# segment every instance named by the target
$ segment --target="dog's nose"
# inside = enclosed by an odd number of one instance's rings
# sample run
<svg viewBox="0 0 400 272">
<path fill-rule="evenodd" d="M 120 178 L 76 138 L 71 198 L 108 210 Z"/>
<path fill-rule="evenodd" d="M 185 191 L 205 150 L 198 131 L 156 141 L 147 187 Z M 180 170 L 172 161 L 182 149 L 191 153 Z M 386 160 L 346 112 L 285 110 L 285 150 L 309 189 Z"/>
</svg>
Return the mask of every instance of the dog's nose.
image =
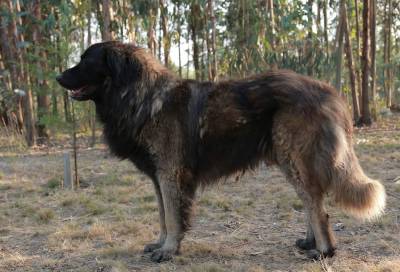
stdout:
<svg viewBox="0 0 400 272">
<path fill-rule="evenodd" d="M 56 79 L 59 83 L 62 77 L 61 73 L 60 75 L 58 75 L 57 74 Z"/>
</svg>

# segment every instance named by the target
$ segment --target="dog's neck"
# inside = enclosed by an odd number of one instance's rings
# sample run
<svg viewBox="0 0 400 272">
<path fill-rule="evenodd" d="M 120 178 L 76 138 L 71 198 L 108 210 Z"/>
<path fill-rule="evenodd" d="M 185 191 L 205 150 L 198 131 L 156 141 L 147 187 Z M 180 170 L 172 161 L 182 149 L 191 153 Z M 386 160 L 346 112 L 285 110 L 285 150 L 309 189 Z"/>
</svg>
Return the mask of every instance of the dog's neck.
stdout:
<svg viewBox="0 0 400 272">
<path fill-rule="evenodd" d="M 142 80 L 138 80 L 126 86 L 115 86 L 112 81 L 104 83 L 104 96 L 100 101 L 95 101 L 96 105 L 96 109 L 100 119 L 104 124 L 106 133 L 108 127 L 112 128 L 125 127 L 121 122 L 129 122 L 131 126 L 133 125 L 133 131 L 125 132 L 130 134 L 130 137 L 136 137 L 146 123 L 161 111 L 168 99 L 170 91 L 177 83 L 177 79 L 172 74 L 161 74 L 157 75 L 148 73 L 142 75 Z M 118 131 L 123 132 L 119 129 L 111 129 L 108 131 Z"/>
</svg>

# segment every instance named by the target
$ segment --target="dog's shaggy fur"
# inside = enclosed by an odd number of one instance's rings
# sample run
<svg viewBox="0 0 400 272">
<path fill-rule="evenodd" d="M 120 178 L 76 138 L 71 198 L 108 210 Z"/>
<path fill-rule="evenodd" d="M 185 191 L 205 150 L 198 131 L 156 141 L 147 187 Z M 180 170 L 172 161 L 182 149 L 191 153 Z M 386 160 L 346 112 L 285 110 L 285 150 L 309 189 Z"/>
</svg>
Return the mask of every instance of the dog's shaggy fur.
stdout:
<svg viewBox="0 0 400 272">
<path fill-rule="evenodd" d="M 380 214 L 384 208 L 385 196 L 384 188 L 378 181 L 368 178 L 361 168 L 352 146 L 352 124 L 347 107 L 334 89 L 326 84 L 289 71 L 276 70 L 250 78 L 213 83 L 179 79 L 144 50 L 133 45 L 116 42 L 107 42 L 94 45 L 87 49 L 78 65 L 65 71 L 57 79 L 62 86 L 71 90 L 71 97 L 77 100 L 94 100 L 99 118 L 104 124 L 104 135 L 112 151 L 121 158 L 130 160 L 152 179 L 158 199 L 161 231 L 159 240 L 145 247 L 145 252 L 152 252 L 152 260 L 157 261 L 167 260 L 177 253 L 185 232 L 190 224 L 191 209 L 197 186 L 210 184 L 221 178 L 256 166 L 261 162 L 277 164 L 294 186 L 306 209 L 307 237 L 296 242 L 299 247 L 308 251 L 312 257 L 333 256 L 335 248 L 335 242 L 323 204 L 324 194 L 332 191 L 335 202 L 347 212 L 360 218 L 371 218 Z"/>
</svg>

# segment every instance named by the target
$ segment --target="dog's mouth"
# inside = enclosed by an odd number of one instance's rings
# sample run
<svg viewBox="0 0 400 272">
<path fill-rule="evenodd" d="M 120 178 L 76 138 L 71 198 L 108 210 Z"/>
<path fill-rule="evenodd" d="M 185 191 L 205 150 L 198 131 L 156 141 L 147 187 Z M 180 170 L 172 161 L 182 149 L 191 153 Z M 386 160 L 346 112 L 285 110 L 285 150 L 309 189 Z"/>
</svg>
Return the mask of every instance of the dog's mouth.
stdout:
<svg viewBox="0 0 400 272">
<path fill-rule="evenodd" d="M 72 88 L 68 90 L 70 97 L 76 100 L 82 100 L 87 98 L 91 93 L 92 86 L 90 85 L 85 85 L 83 86 L 78 88 L 72 89 Z"/>
<path fill-rule="evenodd" d="M 81 95 L 85 93 L 85 89 L 89 86 L 88 85 L 84 85 L 84 86 L 74 89 L 70 89 L 69 92 L 69 93 L 72 98 L 81 96 L 83 96 Z"/>
</svg>

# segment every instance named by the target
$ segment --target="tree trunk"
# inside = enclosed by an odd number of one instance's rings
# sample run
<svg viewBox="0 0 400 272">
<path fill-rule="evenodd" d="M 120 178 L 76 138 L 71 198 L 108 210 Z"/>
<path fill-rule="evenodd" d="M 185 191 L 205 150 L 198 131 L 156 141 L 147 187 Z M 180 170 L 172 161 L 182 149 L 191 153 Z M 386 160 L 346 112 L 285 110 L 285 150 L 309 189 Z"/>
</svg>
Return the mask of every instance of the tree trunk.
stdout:
<svg viewBox="0 0 400 272">
<path fill-rule="evenodd" d="M 163 34 L 163 39 L 164 59 L 164 63 L 166 67 L 169 67 L 169 59 L 171 43 L 170 39 L 170 35 L 168 29 L 168 10 L 166 5 L 165 4 L 165 0 L 161 0 L 159 1 L 160 7 L 160 15 L 161 23 Z"/>
<path fill-rule="evenodd" d="M 336 40 L 337 45 L 336 50 L 336 71 L 335 88 L 339 91 L 340 95 L 343 95 L 341 88 L 342 74 L 342 69 L 343 47 L 344 26 L 345 6 L 345 0 L 341 0 L 340 3 L 339 16 L 339 20 L 337 29 Z"/>
<path fill-rule="evenodd" d="M 370 49 L 369 45 L 370 39 L 370 27 L 369 23 L 370 21 L 369 17 L 370 15 L 370 11 L 369 0 L 363 0 L 363 40 L 362 57 L 361 62 L 362 60 L 362 104 L 361 125 L 365 125 L 369 126 L 372 122 L 370 114 L 369 103 L 369 63 Z"/>
<path fill-rule="evenodd" d="M 90 147 L 94 147 L 94 146 L 96 142 L 96 116 L 95 105 L 91 103 L 90 106 L 90 120 L 91 132 Z M 91 9 L 92 1 L 88 0 L 88 8 L 86 16 L 87 16 L 87 45 L 90 46 L 92 42 L 91 23 L 92 22 L 91 17 Z"/>
<path fill-rule="evenodd" d="M 211 80 L 216 82 L 217 78 L 218 69 L 217 66 L 217 62 L 216 43 L 216 20 L 214 10 L 214 0 L 208 0 L 209 13 L 209 17 L 211 22 L 212 33 L 211 38 L 211 48 L 212 56 L 211 75 Z"/>
<path fill-rule="evenodd" d="M 44 72 L 48 70 L 47 63 L 47 52 L 43 49 L 39 50 L 40 47 L 44 45 L 42 30 L 40 23 L 42 19 L 41 9 L 41 5 L 40 0 L 33 0 L 33 15 L 36 21 L 33 26 L 33 32 L 32 39 L 35 44 L 35 50 L 34 54 L 38 57 L 39 61 L 37 61 L 36 66 L 36 70 L 37 74 L 36 79 L 36 84 L 38 88 L 37 95 L 37 114 L 38 122 L 37 126 L 38 134 L 38 141 L 42 142 L 49 137 L 47 128 L 44 122 L 44 118 L 49 114 L 49 109 L 50 103 L 48 95 L 48 91 L 49 87 Z"/>
<path fill-rule="evenodd" d="M 199 47 L 197 39 L 197 17 L 199 16 L 200 12 L 200 8 L 198 4 L 192 2 L 191 7 L 191 12 L 189 20 L 189 25 L 191 36 L 193 47 L 193 62 L 195 70 L 195 77 L 198 81 L 199 80 L 201 76 L 199 56 Z"/>
<path fill-rule="evenodd" d="M 348 21 L 347 12 L 347 7 L 345 2 L 343 0 L 343 25 L 345 41 L 345 48 L 348 66 L 350 83 L 351 89 L 353 109 L 353 116 L 355 123 L 358 123 L 360 116 L 359 102 L 357 93 L 356 82 L 356 75 L 354 67 L 354 63 L 353 59 L 351 39 Z"/>
<path fill-rule="evenodd" d="M 391 46 L 392 40 L 392 29 L 393 5 L 392 0 L 387 0 L 385 7 L 385 25 L 384 29 L 385 31 L 385 35 L 384 44 L 385 42 L 384 51 L 384 85 L 386 96 L 386 107 L 390 108 L 392 104 L 392 75 L 391 58 L 392 44 Z"/>
<path fill-rule="evenodd" d="M 158 41 L 158 60 L 162 61 L 161 60 L 161 56 L 162 46 L 162 32 L 161 34 L 162 28 L 162 23 L 160 19 L 159 22 L 159 26 Z"/>
<path fill-rule="evenodd" d="M 111 0 L 102 0 L 102 15 L 103 19 L 102 36 L 102 40 L 105 41 L 109 41 L 114 39 L 114 34 L 112 28 L 112 7 L 110 1 Z"/>
<path fill-rule="evenodd" d="M 187 46 L 188 44 L 187 53 L 187 58 L 186 73 L 186 77 L 188 80 L 189 76 L 190 60 L 190 51 L 189 38 L 189 34 L 188 32 Z M 189 32 L 190 32 L 189 28 L 188 31 Z"/>
<path fill-rule="evenodd" d="M 181 8 L 179 3 L 178 1 L 177 8 L 177 15 L 178 21 L 177 25 L 178 43 L 178 58 L 179 72 L 179 76 L 182 77 L 182 71 L 181 54 L 181 38 L 182 34 L 180 18 L 181 16 Z"/>
<path fill-rule="evenodd" d="M 377 117 L 376 100 L 376 0 L 370 0 L 370 31 L 371 61 L 371 88 L 372 110 L 372 117 L 373 117 L 375 121 Z"/>
<path fill-rule="evenodd" d="M 205 60 L 206 54 L 203 52 L 206 50 L 204 50 L 206 46 L 205 45 L 205 41 L 207 40 L 206 36 L 206 32 L 205 31 L 201 31 L 203 32 L 201 33 L 203 37 L 202 36 L 200 51 L 201 52 L 200 57 L 200 66 L 201 76 L 200 78 L 203 82 L 206 78 L 206 69 Z"/>
<path fill-rule="evenodd" d="M 212 56 L 211 41 L 210 36 L 207 30 L 210 28 L 209 27 L 209 16 L 210 12 L 209 10 L 209 6 L 207 3 L 207 8 L 205 13 L 204 16 L 204 25 L 206 26 L 206 30 L 204 31 L 203 32 L 203 40 L 207 41 L 206 42 L 207 60 L 207 79 L 210 81 L 212 81 L 212 67 L 211 69 L 212 64 L 211 62 Z"/>
<path fill-rule="evenodd" d="M 317 2 L 317 17 L 316 19 L 317 33 L 318 38 L 322 36 L 322 32 L 323 32 L 321 24 L 321 15 L 323 7 L 323 1 L 319 0 Z"/>
<path fill-rule="evenodd" d="M 328 17 L 327 13 L 328 5 L 328 0 L 322 0 L 324 1 L 323 6 L 324 25 L 324 32 L 325 48 L 327 55 L 329 52 L 329 47 L 328 30 Z"/>
<path fill-rule="evenodd" d="M 54 116 L 58 116 L 58 97 L 57 93 L 56 88 L 52 88 L 51 94 L 52 110 L 52 115 Z M 58 39 L 53 39 L 52 42 L 54 47 L 57 48 L 58 45 L 57 40 Z M 51 69 L 54 71 L 56 70 L 57 64 L 53 62 L 52 65 Z M 52 7 L 51 6 L 50 11 L 53 15 L 54 11 L 54 7 Z M 53 57 L 57 58 L 57 55 L 53 55 Z M 57 27 L 56 28 L 57 30 Z"/>
<path fill-rule="evenodd" d="M 271 47 L 274 51 L 275 47 L 275 22 L 274 9 L 273 0 L 266 0 L 267 2 L 268 14 L 269 18 L 270 32 L 270 41 Z"/>
<path fill-rule="evenodd" d="M 13 44 L 15 47 L 18 64 L 19 64 L 18 71 L 20 82 L 22 88 L 25 93 L 22 97 L 23 119 L 24 120 L 25 134 L 26 141 L 28 146 L 34 146 L 36 143 L 36 137 L 35 120 L 33 110 L 33 104 L 32 93 L 29 85 L 30 81 L 29 73 L 27 65 L 24 60 L 26 59 L 26 51 L 23 47 L 22 49 L 17 45 L 25 42 L 23 33 L 19 32 L 17 25 L 22 26 L 22 22 L 20 17 L 17 21 L 14 17 L 11 20 L 11 28 L 14 35 L 13 40 Z M 21 12 L 19 0 L 15 1 L 15 9 L 13 4 L 13 1 L 9 0 L 9 10 L 13 12 L 15 10 L 15 15 Z"/>
<path fill-rule="evenodd" d="M 11 47 L 10 41 L 14 40 L 8 30 L 8 26 L 9 22 L 6 16 L 1 16 L 0 35 L 0 46 L 2 50 L 2 55 L 4 64 L 10 75 L 11 86 L 10 95 L 13 101 L 11 104 L 15 104 L 15 108 L 11 111 L 17 116 L 18 129 L 21 133 L 23 129 L 23 116 L 21 104 L 21 97 L 14 94 L 14 90 L 19 88 L 20 79 L 17 64 L 15 60 L 16 58 L 14 52 Z M 1 12 L 13 12 L 9 8 L 9 3 L 1 2 L 0 7 Z"/>
<path fill-rule="evenodd" d="M 151 53 L 155 56 L 156 56 L 157 52 L 157 46 L 155 29 L 156 27 L 156 15 L 153 9 L 151 8 L 150 7 L 149 14 L 147 20 L 149 20 L 149 24 L 147 32 L 147 37 L 148 47 Z"/>
<path fill-rule="evenodd" d="M 123 10 L 127 17 L 127 31 L 128 39 L 130 43 L 136 44 L 136 35 L 135 22 L 135 18 L 133 12 L 130 12 L 129 7 L 127 7 L 127 0 L 123 0 Z"/>
<path fill-rule="evenodd" d="M 308 9 L 307 15 L 308 21 L 308 30 L 306 46 L 307 58 L 307 74 L 310 76 L 314 75 L 313 74 L 313 50 L 314 52 L 313 43 L 313 28 L 312 30 L 313 23 L 312 14 L 313 0 L 309 0 L 307 1 Z"/>
<path fill-rule="evenodd" d="M 361 78 L 361 53 L 360 55 L 361 49 L 361 40 L 360 36 L 361 36 L 360 32 L 359 7 L 358 0 L 354 0 L 355 8 L 356 29 L 356 40 L 357 44 L 356 49 L 356 62 L 355 67 L 356 65 L 357 84 L 359 97 L 359 101 L 362 101 L 362 92 L 361 85 L 362 87 Z M 362 111 L 362 102 L 360 105 L 360 111 Z"/>
</svg>

